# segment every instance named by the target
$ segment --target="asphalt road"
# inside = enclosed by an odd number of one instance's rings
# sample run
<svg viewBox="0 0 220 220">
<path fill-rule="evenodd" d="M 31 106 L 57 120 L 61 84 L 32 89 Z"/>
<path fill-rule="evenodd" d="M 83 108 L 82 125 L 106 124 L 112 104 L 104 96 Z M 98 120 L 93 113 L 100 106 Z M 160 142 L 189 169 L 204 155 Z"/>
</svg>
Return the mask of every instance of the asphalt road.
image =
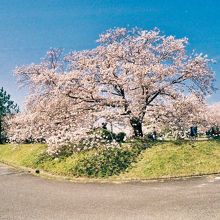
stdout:
<svg viewBox="0 0 220 220">
<path fill-rule="evenodd" d="M 194 220 L 198 219 L 201 220 L 220 219 L 220 176 L 173 181 L 148 183 L 101 184 L 93 183 L 73 183 L 69 182 L 45 179 L 22 172 L 1 164 L 0 165 L 0 220 L 23 220 L 49 220 L 63 220 L 88 219 L 94 220 L 98 219 L 102 220 L 115 219 L 113 220 L 121 219 L 125 220 L 130 219 L 137 219 L 176 220 L 181 219 L 186 220 L 190 219 Z"/>
</svg>

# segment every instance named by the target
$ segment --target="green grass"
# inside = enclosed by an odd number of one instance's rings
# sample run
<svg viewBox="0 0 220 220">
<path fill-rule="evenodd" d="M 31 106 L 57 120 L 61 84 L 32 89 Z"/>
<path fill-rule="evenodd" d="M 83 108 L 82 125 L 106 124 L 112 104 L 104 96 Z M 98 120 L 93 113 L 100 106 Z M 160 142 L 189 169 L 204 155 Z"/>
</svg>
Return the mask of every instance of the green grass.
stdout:
<svg viewBox="0 0 220 220">
<path fill-rule="evenodd" d="M 122 180 L 125 179 L 149 179 L 153 178 L 186 176 L 193 175 L 208 174 L 220 172 L 220 141 L 198 141 L 193 143 L 187 142 L 178 143 L 170 142 L 158 143 L 147 149 L 143 150 L 141 154 L 129 154 L 129 164 L 123 157 L 120 162 L 126 163 L 122 170 L 121 174 L 109 178 Z M 46 150 L 46 146 L 42 144 L 36 144 L 14 145 L 7 144 L 5 145 L 0 145 L 0 161 L 13 165 L 34 168 L 43 170 L 53 174 L 62 175 L 70 177 L 75 176 L 79 176 L 76 171 L 80 166 L 80 169 L 88 164 L 89 170 L 93 164 L 98 167 L 93 169 L 98 169 L 103 168 L 102 163 L 109 163 L 112 159 L 111 154 L 106 154 L 108 158 L 106 159 L 103 155 L 103 151 L 91 150 L 92 151 L 78 153 L 70 156 L 54 159 L 44 154 Z M 97 163 L 100 157 L 104 162 Z M 101 177 L 107 177 L 107 175 L 101 175 Z M 94 157 L 97 158 L 94 162 Z M 120 154 L 116 154 L 121 156 L 121 151 Z M 113 153 L 119 153 L 114 151 Z M 119 167 L 117 164 L 117 170 Z M 99 175 L 94 177 L 100 177 Z M 136 157 L 134 161 L 134 156 Z"/>
<path fill-rule="evenodd" d="M 181 144 L 176 144 L 173 142 L 167 142 L 159 144 L 145 151 L 140 155 L 137 163 L 126 173 L 121 175 L 120 178 L 139 179 L 147 179 L 169 177 L 174 177 L 196 175 L 216 173 L 220 172 L 220 141 L 198 141 L 193 143 L 188 142 L 184 142 Z"/>
<path fill-rule="evenodd" d="M 36 166 L 35 163 L 35 162 L 44 151 L 45 153 L 46 147 L 46 146 L 42 144 L 19 144 L 21 145 L 3 144 L 5 145 L 0 145 L 0 161 L 3 162 L 18 166 L 24 166 L 33 168 Z"/>
<path fill-rule="evenodd" d="M 17 166 L 22 166 L 37 169 L 41 169 L 45 171 L 49 172 L 53 174 L 64 175 L 71 176 L 71 170 L 82 155 L 80 154 L 70 156 L 65 158 L 55 159 L 49 157 L 44 154 L 46 150 L 46 145 L 42 144 L 26 144 L 16 145 L 7 144 L 3 145 L 0 145 L 0 161 L 6 163 Z"/>
</svg>

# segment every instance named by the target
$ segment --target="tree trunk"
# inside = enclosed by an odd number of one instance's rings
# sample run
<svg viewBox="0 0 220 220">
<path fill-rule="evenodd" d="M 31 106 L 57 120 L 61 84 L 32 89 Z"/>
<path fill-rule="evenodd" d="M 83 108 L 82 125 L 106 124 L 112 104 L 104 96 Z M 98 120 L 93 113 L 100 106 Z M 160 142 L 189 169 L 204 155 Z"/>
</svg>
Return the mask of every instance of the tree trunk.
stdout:
<svg viewBox="0 0 220 220">
<path fill-rule="evenodd" d="M 134 135 L 136 137 L 143 137 L 142 124 L 141 120 L 139 118 L 133 117 L 135 118 L 130 119 L 130 123 L 133 129 Z"/>
</svg>

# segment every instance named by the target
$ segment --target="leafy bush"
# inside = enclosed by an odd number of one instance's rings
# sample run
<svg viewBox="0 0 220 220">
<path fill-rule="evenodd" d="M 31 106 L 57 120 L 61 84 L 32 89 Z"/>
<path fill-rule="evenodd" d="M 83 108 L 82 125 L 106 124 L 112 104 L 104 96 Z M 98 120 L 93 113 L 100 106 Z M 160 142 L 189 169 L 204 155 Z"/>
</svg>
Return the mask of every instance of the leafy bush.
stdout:
<svg viewBox="0 0 220 220">
<path fill-rule="evenodd" d="M 115 175 L 117 175 L 124 171 L 134 162 L 136 162 L 137 157 L 143 149 L 139 146 L 124 146 L 126 147 L 117 148 L 113 148 L 113 147 L 105 149 L 106 148 L 100 149 L 96 149 L 98 150 L 88 152 L 84 152 L 83 156 L 78 160 L 76 164 L 72 169 L 72 174 L 76 176 L 99 177 L 105 177 Z"/>
<path fill-rule="evenodd" d="M 127 133 L 121 132 L 120 132 L 116 135 L 115 140 L 119 143 L 125 142 L 124 141 L 126 134 Z"/>
<path fill-rule="evenodd" d="M 106 140 L 110 141 L 110 142 L 114 140 L 116 136 L 116 134 L 106 129 L 102 129 L 101 133 L 101 137 Z"/>
<path fill-rule="evenodd" d="M 127 133 L 122 132 L 118 132 L 120 133 L 116 134 L 106 129 L 103 129 L 102 132 L 101 137 L 104 139 L 110 141 L 108 142 L 112 142 L 114 140 L 119 143 L 125 142 L 124 141 L 126 134 Z"/>
</svg>

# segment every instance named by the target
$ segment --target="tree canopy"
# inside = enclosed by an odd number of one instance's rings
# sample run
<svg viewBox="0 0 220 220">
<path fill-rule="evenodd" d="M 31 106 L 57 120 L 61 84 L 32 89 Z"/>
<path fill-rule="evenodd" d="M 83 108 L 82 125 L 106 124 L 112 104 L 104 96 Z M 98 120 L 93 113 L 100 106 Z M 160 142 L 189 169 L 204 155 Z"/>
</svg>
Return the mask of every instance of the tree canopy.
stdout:
<svg viewBox="0 0 220 220">
<path fill-rule="evenodd" d="M 15 101 L 12 101 L 10 95 L 2 88 L 0 90 L 0 143 L 2 143 L 4 142 L 6 137 L 5 132 L 5 124 L 7 123 L 6 121 L 6 117 L 8 117 L 18 112 L 19 110 L 18 105 L 13 102 Z"/>
</svg>

